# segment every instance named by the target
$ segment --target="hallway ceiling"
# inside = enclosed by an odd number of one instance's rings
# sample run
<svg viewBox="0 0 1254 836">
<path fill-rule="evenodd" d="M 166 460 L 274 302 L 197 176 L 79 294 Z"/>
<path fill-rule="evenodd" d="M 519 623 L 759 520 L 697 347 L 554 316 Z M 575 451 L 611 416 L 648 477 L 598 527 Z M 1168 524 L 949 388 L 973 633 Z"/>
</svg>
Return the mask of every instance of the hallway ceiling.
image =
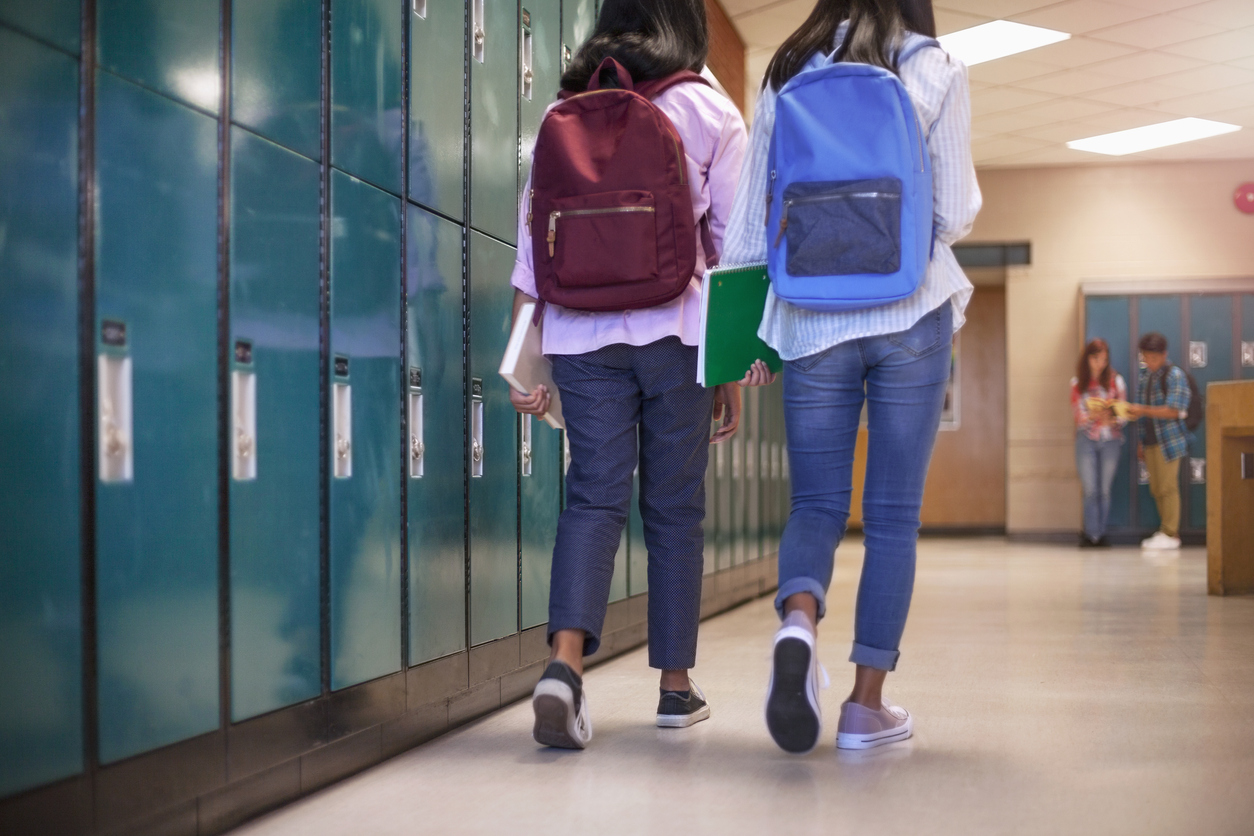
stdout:
<svg viewBox="0 0 1254 836">
<path fill-rule="evenodd" d="M 998 18 L 1065 31 L 1073 36 L 1067 41 L 971 67 L 973 153 L 977 166 L 986 168 L 1156 160 L 1254 159 L 1254 0 L 934 0 L 938 30 L 943 35 Z M 721 0 L 749 49 L 749 85 L 755 90 L 775 47 L 806 18 L 815 0 Z M 1200 117 L 1240 125 L 1243 131 L 1119 158 L 1068 149 L 1065 142 L 1185 117 Z"/>
</svg>

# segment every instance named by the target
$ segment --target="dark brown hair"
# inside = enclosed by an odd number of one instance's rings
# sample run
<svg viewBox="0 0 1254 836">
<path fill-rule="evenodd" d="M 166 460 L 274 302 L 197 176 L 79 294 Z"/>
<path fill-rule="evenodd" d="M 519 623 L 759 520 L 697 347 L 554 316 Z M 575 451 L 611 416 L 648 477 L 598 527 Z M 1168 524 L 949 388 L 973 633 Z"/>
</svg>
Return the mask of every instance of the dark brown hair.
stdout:
<svg viewBox="0 0 1254 836">
<path fill-rule="evenodd" d="M 1155 332 L 1149 332 L 1142 336 L 1138 344 L 1139 350 L 1143 352 L 1160 353 L 1165 353 L 1168 348 L 1168 341 L 1162 334 Z"/>
<path fill-rule="evenodd" d="M 612 57 L 626 68 L 635 83 L 662 78 L 684 69 L 700 72 L 706 61 L 708 50 L 708 28 L 704 0 L 603 0 L 594 33 L 579 48 L 561 80 L 562 90 L 584 92 L 592 75 L 606 57 Z M 607 86 L 618 86 L 616 79 L 607 79 Z"/>
<path fill-rule="evenodd" d="M 768 84 L 777 91 L 796 75 L 815 52 L 832 50 L 837 29 L 844 20 L 850 21 L 848 30 L 834 60 L 873 64 L 897 73 L 897 55 L 908 31 L 936 38 L 936 25 L 931 0 L 819 0 L 805 22 L 782 43 L 768 65 L 763 84 L 764 88 Z"/>
<path fill-rule="evenodd" d="M 1090 356 L 1105 352 L 1106 356 L 1106 364 L 1099 378 L 1099 382 L 1102 387 L 1108 390 L 1112 388 L 1113 378 L 1113 373 L 1110 363 L 1110 353 L 1108 343 L 1103 338 L 1094 338 L 1087 344 L 1078 361 L 1076 374 L 1078 383 L 1078 390 L 1082 393 L 1087 390 L 1092 380 L 1091 373 L 1088 360 Z"/>
</svg>

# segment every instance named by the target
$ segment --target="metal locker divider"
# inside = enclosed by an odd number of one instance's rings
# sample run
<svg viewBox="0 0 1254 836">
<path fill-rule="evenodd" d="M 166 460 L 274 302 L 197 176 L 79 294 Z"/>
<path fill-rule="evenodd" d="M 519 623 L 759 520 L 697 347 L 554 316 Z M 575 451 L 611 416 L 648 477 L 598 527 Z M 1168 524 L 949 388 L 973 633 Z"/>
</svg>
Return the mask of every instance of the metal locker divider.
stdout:
<svg viewBox="0 0 1254 836">
<path fill-rule="evenodd" d="M 464 3 L 453 0 L 411 0 L 410 25 L 409 198 L 456 221 L 463 221 L 464 199 L 465 118 L 464 63 L 466 48 L 466 9 Z"/>
<path fill-rule="evenodd" d="M 0 28 L 0 112 L 5 114 L 4 141 L 0 144 L 0 224 L 7 242 L 0 249 L 0 370 L 0 471 L 15 480 L 0 496 L 0 643 L 6 659 L 0 681 L 0 797 L 83 771 L 83 722 L 79 374 L 78 361 L 78 212 L 77 165 L 78 63 L 73 58 L 11 31 Z M 77 4 L 51 4 L 44 19 L 32 3 L 6 6 L 0 15 L 41 33 L 77 36 Z"/>
<path fill-rule="evenodd" d="M 1187 347 L 1182 343 L 1183 337 L 1181 295 L 1166 295 L 1162 296 L 1140 296 L 1133 299 L 1133 314 L 1136 318 L 1135 332 L 1130 336 L 1134 348 L 1142 334 L 1153 331 L 1163 334 L 1168 342 L 1168 356 L 1172 363 L 1179 364 L 1187 360 Z M 1160 523 L 1157 507 L 1150 492 L 1147 473 L 1141 464 L 1134 473 L 1138 485 L 1136 499 L 1136 518 L 1133 523 L 1134 528 L 1141 531 L 1156 531 Z M 1130 399 L 1136 400 L 1139 368 L 1133 368 L 1133 377 L 1127 378 Z M 1182 499 L 1186 483 L 1183 479 L 1185 467 L 1181 467 L 1181 493 Z M 1127 440 L 1132 443 L 1133 433 Z"/>
<path fill-rule="evenodd" d="M 1204 399 L 1208 382 L 1229 380 L 1234 377 L 1234 361 L 1239 362 L 1240 357 L 1234 357 L 1233 308 L 1236 299 L 1231 295 L 1190 295 L 1185 300 L 1188 310 L 1188 342 L 1173 354 L 1172 360 L 1191 373 Z M 1184 511 L 1181 522 L 1181 529 L 1205 531 L 1206 527 L 1206 484 L 1207 472 L 1206 425 L 1204 421 L 1193 433 L 1188 456 L 1182 464 Z"/>
<path fill-rule="evenodd" d="M 321 690 L 320 629 L 320 292 L 320 168 L 316 163 L 237 127 L 231 134 L 230 318 L 231 398 L 228 434 L 232 460 L 230 487 L 231 718 L 238 721 L 317 696 Z"/>
<path fill-rule="evenodd" d="M 331 161 L 334 166 L 393 194 L 401 194 L 402 88 L 402 49 L 403 31 L 402 8 L 393 0 L 331 0 Z"/>
<path fill-rule="evenodd" d="M 465 397 L 470 412 L 470 446 L 465 452 L 470 469 L 469 490 L 470 520 L 470 644 L 475 645 L 510 635 L 518 631 L 518 594 L 517 489 L 519 452 L 516 438 L 518 422 L 508 396 L 508 386 L 497 373 L 508 340 L 513 293 L 509 278 L 515 258 L 515 249 L 474 231 L 470 232 L 470 317 L 468 387 Z M 512 207 L 513 188 L 508 192 Z"/>
<path fill-rule="evenodd" d="M 462 300 L 463 278 L 463 228 L 412 205 L 408 207 L 407 266 L 408 332 L 407 336 L 408 506 L 410 664 L 417 664 L 465 649 L 466 563 L 465 535 L 464 378 Z"/>
<path fill-rule="evenodd" d="M 99 358 L 100 477 L 96 486 L 99 753 L 105 764 L 219 727 L 217 320 L 218 234 L 217 124 L 214 119 L 104 72 L 97 84 L 97 155 L 96 324 Z"/>
<path fill-rule="evenodd" d="M 732 565 L 740 565 L 747 561 L 746 543 L 747 539 L 747 454 L 748 450 L 746 437 L 748 416 L 743 410 L 743 398 L 742 401 L 741 424 L 736 433 L 730 441 L 733 479 L 732 498 L 733 504 L 731 538 Z"/>
<path fill-rule="evenodd" d="M 220 3 L 200 0 L 151 0 L 142 4 L 128 0 L 97 0 L 98 58 L 101 67 L 122 77 L 214 115 L 218 114 L 220 106 L 219 39 Z"/>
<path fill-rule="evenodd" d="M 314 160 L 321 159 L 320 116 L 322 74 L 321 69 L 321 5 L 303 0 L 229 0 L 232 4 L 231 61 L 231 121 Z"/>
<path fill-rule="evenodd" d="M 713 446 L 716 463 L 718 490 L 717 553 L 717 572 L 734 566 L 733 535 L 735 525 L 734 508 L 734 474 L 732 464 L 732 444 L 727 440 Z"/>
<path fill-rule="evenodd" d="M 77 56 L 81 48 L 80 27 L 80 2 L 76 0 L 7 0 L 0 8 L 0 20 Z"/>
<path fill-rule="evenodd" d="M 519 0 L 468 0 L 471 11 L 471 112 L 470 223 L 474 229 L 510 244 L 515 244 L 517 225 L 518 156 L 519 24 Z"/>
<path fill-rule="evenodd" d="M 400 386 L 400 277 L 401 201 L 340 171 L 331 171 L 330 345 L 331 361 L 329 458 L 331 688 L 342 689 L 401 669 L 400 439 L 397 410 L 402 401 Z"/>
<path fill-rule="evenodd" d="M 1131 335 L 1130 301 L 1128 296 L 1092 297 L 1086 298 L 1085 319 L 1086 334 L 1085 343 L 1100 336 L 1110 347 L 1110 363 L 1113 370 L 1122 375 L 1128 388 L 1129 399 L 1135 400 L 1138 375 L 1135 346 L 1139 335 Z M 1137 471 L 1136 458 L 1136 429 L 1131 425 L 1125 432 L 1125 441 L 1112 487 L 1110 512 L 1108 525 L 1112 530 L 1132 526 L 1131 508 Z"/>
</svg>

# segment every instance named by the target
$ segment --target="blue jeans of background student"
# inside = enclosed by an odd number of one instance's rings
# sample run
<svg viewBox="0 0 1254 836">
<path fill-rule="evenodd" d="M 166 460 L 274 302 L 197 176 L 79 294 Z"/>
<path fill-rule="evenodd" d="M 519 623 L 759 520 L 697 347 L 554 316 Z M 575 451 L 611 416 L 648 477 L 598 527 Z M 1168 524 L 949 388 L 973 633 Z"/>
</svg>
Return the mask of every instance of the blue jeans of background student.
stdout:
<svg viewBox="0 0 1254 836">
<path fill-rule="evenodd" d="M 857 596 L 853 650 L 849 661 L 881 670 L 894 670 L 912 595 L 922 497 L 952 364 L 952 308 L 948 301 L 903 332 L 848 341 L 811 356 L 785 363 L 784 397 L 792 496 L 792 509 L 780 543 L 778 609 L 782 617 L 784 599 L 804 591 L 816 597 L 820 619 L 826 612 L 826 594 L 832 577 L 836 548 L 845 533 L 851 498 L 854 452 L 864 400 L 868 411 L 868 451 L 863 503 L 865 558 Z"/>
<path fill-rule="evenodd" d="M 1119 462 L 1123 440 L 1094 441 L 1084 433 L 1078 433 L 1076 439 L 1076 464 L 1083 491 L 1084 535 L 1094 542 L 1105 535 L 1110 510 L 1112 485 Z"/>
</svg>

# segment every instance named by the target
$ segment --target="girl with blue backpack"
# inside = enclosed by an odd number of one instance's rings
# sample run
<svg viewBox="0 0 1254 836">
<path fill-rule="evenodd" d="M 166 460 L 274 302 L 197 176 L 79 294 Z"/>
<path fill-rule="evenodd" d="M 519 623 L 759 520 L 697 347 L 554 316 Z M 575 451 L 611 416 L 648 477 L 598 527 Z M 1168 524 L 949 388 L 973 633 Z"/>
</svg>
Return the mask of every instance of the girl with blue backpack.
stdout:
<svg viewBox="0 0 1254 836">
<path fill-rule="evenodd" d="M 783 387 L 793 507 L 780 544 L 777 608 L 782 624 L 775 636 L 765 720 L 777 745 L 794 754 L 812 750 L 821 736 L 816 628 L 825 614 L 836 549 L 844 535 L 851 502 L 854 450 L 864 405 L 868 420 L 868 455 L 863 501 L 865 560 L 858 590 L 851 661 L 856 665 L 853 690 L 840 709 L 836 746 L 863 750 L 911 736 L 913 717 L 883 697 L 885 677 L 896 665 L 913 588 L 922 495 L 951 370 L 953 333 L 961 327 L 972 290 L 950 247 L 969 232 L 982 202 L 970 153 L 970 109 L 966 67 L 938 46 L 931 0 L 819 0 L 811 15 L 781 46 L 770 62 L 757 104 L 744 169 L 727 228 L 724 262 L 767 262 L 772 285 L 758 335 L 785 359 Z M 741 385 L 768 385 L 774 377 L 759 360 L 747 373 Z"/>
</svg>

